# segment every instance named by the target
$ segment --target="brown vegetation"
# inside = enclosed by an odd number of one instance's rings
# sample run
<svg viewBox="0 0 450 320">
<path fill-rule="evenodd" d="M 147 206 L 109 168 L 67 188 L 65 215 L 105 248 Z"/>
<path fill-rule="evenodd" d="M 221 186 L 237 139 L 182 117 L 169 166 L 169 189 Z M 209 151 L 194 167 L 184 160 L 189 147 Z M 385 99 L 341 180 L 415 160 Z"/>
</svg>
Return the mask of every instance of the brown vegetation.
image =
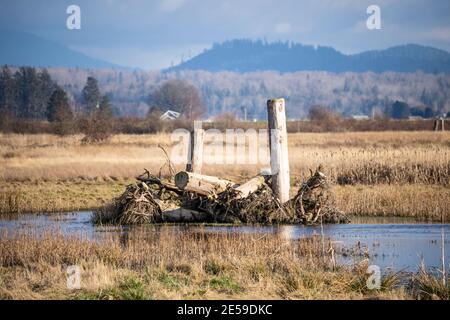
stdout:
<svg viewBox="0 0 450 320">
<path fill-rule="evenodd" d="M 318 133 L 319 132 L 362 132 L 385 131 L 433 131 L 434 125 L 434 120 L 391 120 L 382 118 L 367 120 L 359 120 L 340 118 L 341 117 L 317 121 L 301 120 L 296 121 L 292 120 L 287 122 L 287 129 L 289 133 L 306 132 Z M 112 118 L 108 120 L 108 128 L 112 134 L 151 134 L 163 132 L 170 132 L 178 128 L 192 128 L 192 123 L 187 119 L 181 119 L 164 121 L 160 120 L 161 113 L 156 111 L 148 114 L 146 118 L 134 118 L 130 117 L 120 118 Z M 63 130 L 54 124 L 41 120 L 35 120 L 17 119 L 5 116 L 0 123 L 0 131 L 4 133 L 29 134 L 52 134 L 71 133 L 78 134 L 84 132 L 86 119 L 82 117 L 76 117 L 73 122 L 65 123 Z M 204 129 L 215 128 L 220 130 L 229 129 L 246 129 L 250 128 L 263 129 L 267 128 L 267 122 L 263 121 L 253 122 L 244 122 L 240 121 L 231 113 L 223 113 L 215 117 L 214 121 L 210 123 L 204 123 Z"/>
<path fill-rule="evenodd" d="M 129 232 L 125 238 L 116 236 L 97 241 L 89 241 L 47 233 L 39 235 L 27 234 L 1 234 L 0 239 L 0 297 L 4 299 L 222 299 L 226 298 L 253 299 L 355 299 L 378 298 L 387 299 L 448 298 L 449 287 L 439 285 L 439 279 L 426 273 L 412 277 L 407 274 L 392 274 L 383 276 L 380 290 L 368 290 L 366 286 L 367 274 L 367 260 L 355 253 L 356 264 L 345 267 L 335 265 L 335 256 L 341 250 L 328 240 L 319 237 L 303 238 L 296 241 L 286 241 L 282 234 L 252 234 L 206 233 L 200 228 L 196 231 L 178 233 L 174 228 L 161 227 L 152 232 L 137 229 Z M 81 270 L 81 289 L 71 290 L 66 287 L 66 267 L 77 264 Z"/>
<path fill-rule="evenodd" d="M 450 210 L 443 199 L 448 199 L 450 146 L 450 135 L 446 132 L 361 132 L 357 133 L 306 133 L 289 135 L 289 147 L 291 176 L 299 179 L 291 181 L 294 185 L 309 178 L 309 169 L 313 169 L 322 164 L 331 183 L 336 184 L 338 206 L 347 214 L 387 216 L 410 216 L 437 221 L 450 219 Z M 82 134 L 60 137 L 53 135 L 11 135 L 1 134 L 0 139 L 0 191 L 3 211 L 11 207 L 11 211 L 32 212 L 82 209 L 100 207 L 105 201 L 121 194 L 125 186 L 146 168 L 153 172 L 159 172 L 166 159 L 158 144 L 170 151 L 170 136 L 166 134 L 144 135 L 115 135 L 106 143 L 99 145 L 81 145 Z M 254 165 L 204 165 L 204 173 L 241 183 L 258 173 L 259 167 Z M 176 171 L 184 170 L 184 166 L 177 166 Z M 293 198 L 298 187 L 292 189 Z"/>
</svg>

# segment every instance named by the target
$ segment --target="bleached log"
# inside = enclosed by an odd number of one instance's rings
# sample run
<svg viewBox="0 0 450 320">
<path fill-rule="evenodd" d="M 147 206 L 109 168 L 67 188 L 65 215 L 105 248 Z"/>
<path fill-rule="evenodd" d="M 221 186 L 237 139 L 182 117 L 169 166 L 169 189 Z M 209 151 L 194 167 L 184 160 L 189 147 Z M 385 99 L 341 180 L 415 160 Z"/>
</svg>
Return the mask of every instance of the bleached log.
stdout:
<svg viewBox="0 0 450 320">
<path fill-rule="evenodd" d="M 207 196 L 210 195 L 217 194 L 223 191 L 229 186 L 233 186 L 237 185 L 233 182 L 228 180 L 222 179 L 216 177 L 181 171 L 175 175 L 175 183 L 178 188 L 186 191 L 198 193 L 198 194 Z"/>
<path fill-rule="evenodd" d="M 259 176 L 255 177 L 243 184 L 238 187 L 235 188 L 239 193 L 236 199 L 242 199 L 247 197 L 251 194 L 257 191 L 265 182 L 265 178 L 262 176 Z"/>
</svg>

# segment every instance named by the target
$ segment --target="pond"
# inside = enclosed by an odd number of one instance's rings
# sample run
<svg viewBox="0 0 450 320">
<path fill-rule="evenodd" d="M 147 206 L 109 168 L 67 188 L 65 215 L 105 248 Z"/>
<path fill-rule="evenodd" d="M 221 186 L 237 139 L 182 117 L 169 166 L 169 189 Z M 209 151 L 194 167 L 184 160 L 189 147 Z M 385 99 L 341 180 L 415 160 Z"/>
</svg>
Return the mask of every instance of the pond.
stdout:
<svg viewBox="0 0 450 320">
<path fill-rule="evenodd" d="M 350 249 L 357 248 L 362 252 L 367 252 L 371 264 L 377 265 L 384 270 L 403 271 L 416 271 L 422 260 L 428 268 L 433 269 L 441 268 L 443 255 L 448 269 L 450 260 L 449 247 L 450 224 L 436 224 L 420 223 L 410 219 L 400 218 L 353 218 L 350 224 L 316 226 L 288 225 L 274 226 L 235 226 L 211 225 L 201 226 L 197 225 L 183 226 L 177 225 L 161 226 L 165 228 L 173 228 L 178 232 L 192 231 L 244 233 L 278 233 L 287 239 L 295 240 L 301 237 L 316 236 L 323 236 L 330 239 L 339 246 Z M 0 230 L 19 232 L 30 230 L 38 234 L 47 230 L 56 229 L 66 235 L 78 235 L 92 239 L 100 238 L 106 234 L 127 232 L 131 227 L 95 227 L 90 223 L 91 212 L 87 211 L 46 215 L 24 214 L 14 218 L 0 218 Z M 350 255 L 340 254 L 337 262 L 347 264 L 352 263 L 354 258 Z M 148 232 L 155 232 L 155 228 L 148 228 Z"/>
</svg>

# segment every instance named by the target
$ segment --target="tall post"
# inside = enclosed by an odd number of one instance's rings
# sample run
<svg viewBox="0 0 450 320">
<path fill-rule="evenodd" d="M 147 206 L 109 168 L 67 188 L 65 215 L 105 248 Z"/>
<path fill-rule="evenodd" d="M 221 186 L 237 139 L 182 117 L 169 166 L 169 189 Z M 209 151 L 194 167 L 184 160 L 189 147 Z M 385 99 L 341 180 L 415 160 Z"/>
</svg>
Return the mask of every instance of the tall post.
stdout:
<svg viewBox="0 0 450 320">
<path fill-rule="evenodd" d="M 203 159 L 203 149 L 204 131 L 202 128 L 202 121 L 194 121 L 194 130 L 191 131 L 190 136 L 190 141 L 188 153 L 188 159 L 186 167 L 186 171 L 189 172 L 196 173 L 200 174 L 202 169 Z"/>
<path fill-rule="evenodd" d="M 268 118 L 269 140 L 271 168 L 272 182 L 272 189 L 275 195 L 283 204 L 289 200 L 290 181 L 287 134 L 285 108 L 285 100 L 281 98 L 279 99 L 271 99 L 267 101 Z"/>
</svg>

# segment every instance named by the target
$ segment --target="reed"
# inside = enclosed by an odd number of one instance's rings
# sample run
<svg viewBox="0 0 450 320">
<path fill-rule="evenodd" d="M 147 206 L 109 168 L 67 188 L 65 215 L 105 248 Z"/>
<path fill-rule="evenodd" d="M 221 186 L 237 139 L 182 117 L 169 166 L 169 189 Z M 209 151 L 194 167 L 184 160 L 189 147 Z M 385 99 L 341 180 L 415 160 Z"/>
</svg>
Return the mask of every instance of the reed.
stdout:
<svg viewBox="0 0 450 320">
<path fill-rule="evenodd" d="M 392 215 L 416 217 L 423 220 L 438 221 L 438 216 L 442 216 L 445 221 L 449 221 L 449 210 L 443 199 L 449 199 L 450 173 L 450 134 L 446 132 L 347 132 L 343 133 L 291 133 L 288 138 L 292 183 L 297 190 L 300 183 L 309 177 L 309 171 L 322 164 L 330 182 L 336 184 L 341 208 L 350 215 L 386 216 Z M 115 135 L 107 143 L 96 145 L 81 145 L 81 135 L 62 137 L 45 134 L 30 135 L 0 134 L 0 193 L 2 207 L 0 211 L 47 212 L 97 208 L 122 193 L 126 185 L 146 168 L 157 175 L 166 161 L 164 154 L 158 146 L 162 145 L 170 153 L 172 143 L 168 134 L 141 135 Z M 266 165 L 231 164 L 227 165 L 203 165 L 203 173 L 229 179 L 240 183 L 255 175 Z M 14 194 L 20 194 L 15 204 L 7 198 Z M 184 170 L 184 165 L 178 165 L 175 170 Z M 167 170 L 162 170 L 162 175 L 168 175 Z"/>
<path fill-rule="evenodd" d="M 220 299 L 228 298 L 241 299 L 363 299 L 371 298 L 390 299 L 415 299 L 424 291 L 431 292 L 436 285 L 431 274 L 427 274 L 428 279 L 419 274 L 421 281 L 413 281 L 411 275 L 394 274 L 383 277 L 382 286 L 379 290 L 369 290 L 363 286 L 367 276 L 362 263 L 347 267 L 335 265 L 330 252 L 322 250 L 322 241 L 320 237 L 303 238 L 297 241 L 286 241 L 282 234 L 249 234 L 207 233 L 200 227 L 195 231 L 178 233 L 172 228 L 161 227 L 154 230 L 136 228 L 125 236 L 109 236 L 97 241 L 90 241 L 81 237 L 64 237 L 57 231 L 4 234 L 0 235 L 0 297 L 6 299 Z M 66 268 L 70 265 L 79 265 L 81 272 L 81 290 L 71 290 L 66 287 Z M 324 239 L 327 249 L 331 244 L 328 239 Z M 445 295 L 435 293 L 439 298 L 448 299 Z"/>
</svg>

